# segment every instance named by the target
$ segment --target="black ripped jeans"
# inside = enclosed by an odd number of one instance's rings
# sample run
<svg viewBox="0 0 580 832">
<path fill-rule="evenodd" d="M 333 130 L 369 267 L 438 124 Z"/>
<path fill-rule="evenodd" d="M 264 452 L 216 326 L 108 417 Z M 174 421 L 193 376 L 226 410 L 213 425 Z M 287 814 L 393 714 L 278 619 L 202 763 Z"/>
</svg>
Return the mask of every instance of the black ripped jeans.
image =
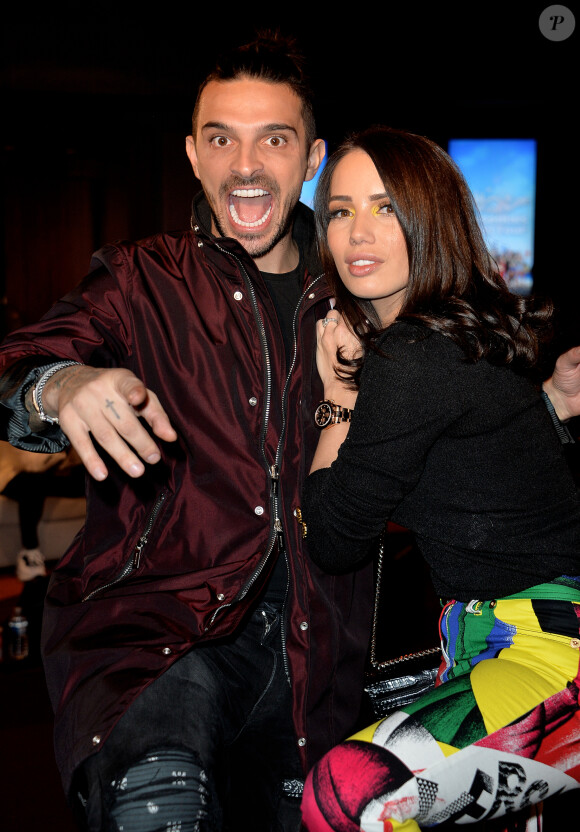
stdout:
<svg viewBox="0 0 580 832">
<path fill-rule="evenodd" d="M 99 832 L 215 832 L 251 829 L 256 832 L 298 832 L 300 825 L 300 795 L 291 795 L 303 778 L 291 715 L 291 690 L 283 665 L 279 610 L 265 602 L 256 608 L 234 640 L 196 647 L 178 661 L 144 691 L 125 713 L 100 751 L 85 762 L 73 786 L 87 830 Z"/>
</svg>

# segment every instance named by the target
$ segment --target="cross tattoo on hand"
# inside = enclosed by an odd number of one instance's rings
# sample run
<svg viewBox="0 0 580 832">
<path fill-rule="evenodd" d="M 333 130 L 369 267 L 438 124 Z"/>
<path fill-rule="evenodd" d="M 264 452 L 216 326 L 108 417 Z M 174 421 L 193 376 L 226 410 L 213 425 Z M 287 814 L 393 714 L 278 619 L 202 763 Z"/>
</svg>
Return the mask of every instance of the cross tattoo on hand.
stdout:
<svg viewBox="0 0 580 832">
<path fill-rule="evenodd" d="M 106 407 L 109 408 L 117 419 L 120 419 L 120 416 L 116 410 L 114 406 L 114 402 L 108 399 L 106 401 Z"/>
</svg>

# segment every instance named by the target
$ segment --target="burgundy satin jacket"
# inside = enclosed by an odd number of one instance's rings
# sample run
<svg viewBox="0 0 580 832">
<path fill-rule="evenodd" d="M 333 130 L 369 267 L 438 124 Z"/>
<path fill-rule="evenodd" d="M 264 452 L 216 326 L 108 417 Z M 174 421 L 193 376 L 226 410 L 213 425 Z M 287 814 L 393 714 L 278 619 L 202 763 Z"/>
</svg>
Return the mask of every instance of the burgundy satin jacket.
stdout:
<svg viewBox="0 0 580 832">
<path fill-rule="evenodd" d="M 282 339 L 273 305 L 253 261 L 233 239 L 211 237 L 199 223 L 191 232 L 159 235 L 141 242 L 108 245 L 94 255 L 91 274 L 39 322 L 9 336 L 0 351 L 4 435 L 21 447 L 55 451 L 67 442 L 57 426 L 32 435 L 22 404 L 23 394 L 47 363 L 66 358 L 101 367 L 127 367 L 157 394 L 180 438 L 162 446 L 162 460 L 137 481 L 126 476 L 111 462 L 106 482 L 88 481 L 86 524 L 52 574 L 45 610 L 43 649 L 48 685 L 54 708 L 57 760 L 67 792 L 75 767 L 98 749 L 134 697 L 196 643 L 232 633 L 269 574 L 276 551 L 276 536 L 281 529 L 289 556 L 290 578 L 285 631 L 288 668 L 293 687 L 296 736 L 305 769 L 352 730 L 359 708 L 372 605 L 370 568 L 340 576 L 326 575 L 309 560 L 296 511 L 300 503 L 300 489 L 318 438 L 312 415 L 322 393 L 315 365 L 315 321 L 328 310 L 328 291 L 323 278 L 307 268 L 303 294 L 295 316 L 296 350 L 288 377 Z M 300 208 L 293 231 L 307 261 L 316 262 L 310 211 Z"/>
</svg>

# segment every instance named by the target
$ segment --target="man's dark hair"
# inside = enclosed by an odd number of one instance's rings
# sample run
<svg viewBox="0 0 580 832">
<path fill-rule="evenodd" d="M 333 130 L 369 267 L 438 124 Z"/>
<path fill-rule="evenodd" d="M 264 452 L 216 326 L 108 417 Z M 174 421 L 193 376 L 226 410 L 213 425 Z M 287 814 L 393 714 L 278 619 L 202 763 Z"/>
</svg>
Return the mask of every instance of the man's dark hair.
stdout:
<svg viewBox="0 0 580 832">
<path fill-rule="evenodd" d="M 192 119 L 193 136 L 195 141 L 200 100 L 204 89 L 212 81 L 228 81 L 243 78 L 250 78 L 289 86 L 301 101 L 307 145 L 308 149 L 316 138 L 316 129 L 313 111 L 313 96 L 305 69 L 305 58 L 298 49 L 294 38 L 268 31 L 258 34 L 255 40 L 221 55 L 212 70 L 199 86 Z"/>
</svg>

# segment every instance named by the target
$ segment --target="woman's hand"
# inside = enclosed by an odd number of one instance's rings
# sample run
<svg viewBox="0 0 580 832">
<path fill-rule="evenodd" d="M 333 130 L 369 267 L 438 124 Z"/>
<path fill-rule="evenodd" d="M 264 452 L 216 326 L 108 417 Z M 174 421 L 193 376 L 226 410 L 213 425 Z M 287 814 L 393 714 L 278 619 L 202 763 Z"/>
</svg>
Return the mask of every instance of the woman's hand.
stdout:
<svg viewBox="0 0 580 832">
<path fill-rule="evenodd" d="M 349 359 L 357 357 L 362 351 L 361 344 L 345 322 L 341 314 L 332 308 L 323 320 L 317 321 L 317 366 L 324 385 L 324 398 L 350 409 L 354 409 L 357 397 L 357 390 L 352 389 L 336 375 L 335 367 L 339 366 L 337 359 L 337 350 L 341 348 L 341 356 Z M 321 430 L 320 437 L 311 468 L 311 472 L 323 468 L 329 467 L 336 458 L 341 444 L 347 436 L 350 426 L 350 422 L 339 422 Z"/>
<path fill-rule="evenodd" d="M 543 387 L 556 411 L 560 420 L 564 421 L 580 415 L 580 345 L 562 354 L 557 360 L 552 377 L 543 383 Z"/>
<path fill-rule="evenodd" d="M 319 373 L 324 385 L 324 392 L 325 398 L 336 400 L 339 404 L 352 407 L 356 399 L 356 391 L 351 390 L 336 373 L 336 368 L 341 366 L 337 360 L 337 352 L 340 348 L 342 357 L 349 359 L 354 358 L 362 352 L 361 344 L 344 320 L 340 312 L 335 309 L 331 309 L 325 318 L 317 322 L 317 365 Z"/>
</svg>

